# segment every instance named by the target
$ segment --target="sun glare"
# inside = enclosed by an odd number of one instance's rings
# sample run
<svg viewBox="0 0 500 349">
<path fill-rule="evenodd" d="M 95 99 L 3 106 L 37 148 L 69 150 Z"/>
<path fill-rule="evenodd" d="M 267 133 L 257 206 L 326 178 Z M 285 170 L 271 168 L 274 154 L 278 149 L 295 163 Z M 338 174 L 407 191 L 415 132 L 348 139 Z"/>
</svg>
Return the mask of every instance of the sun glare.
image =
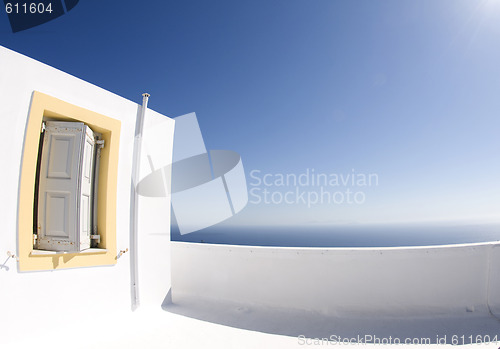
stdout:
<svg viewBox="0 0 500 349">
<path fill-rule="evenodd" d="M 500 0 L 485 0 L 483 6 L 484 10 L 490 12 L 499 12 L 500 10 Z"/>
</svg>

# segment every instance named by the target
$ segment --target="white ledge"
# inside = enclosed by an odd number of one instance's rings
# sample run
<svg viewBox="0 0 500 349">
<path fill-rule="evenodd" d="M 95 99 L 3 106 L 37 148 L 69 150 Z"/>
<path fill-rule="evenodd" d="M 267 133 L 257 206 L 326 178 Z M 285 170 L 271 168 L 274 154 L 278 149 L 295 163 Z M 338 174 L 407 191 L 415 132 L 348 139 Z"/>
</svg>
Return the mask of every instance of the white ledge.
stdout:
<svg viewBox="0 0 500 349">
<path fill-rule="evenodd" d="M 102 253 L 106 253 L 108 249 L 93 248 L 92 248 L 80 251 L 58 251 L 38 250 L 33 250 L 30 255 L 53 255 L 72 254 L 87 254 Z"/>
</svg>

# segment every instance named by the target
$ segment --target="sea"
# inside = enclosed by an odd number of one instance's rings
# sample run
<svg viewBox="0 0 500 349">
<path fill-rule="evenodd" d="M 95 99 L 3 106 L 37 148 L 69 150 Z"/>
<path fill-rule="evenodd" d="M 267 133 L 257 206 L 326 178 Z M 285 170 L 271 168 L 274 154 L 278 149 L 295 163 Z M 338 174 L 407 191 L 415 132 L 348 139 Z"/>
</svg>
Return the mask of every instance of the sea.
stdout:
<svg viewBox="0 0 500 349">
<path fill-rule="evenodd" d="M 336 225 L 324 226 L 314 225 L 292 226 L 239 226 L 217 225 L 187 234 L 181 235 L 177 227 L 173 226 L 171 230 L 171 240 L 188 242 L 218 244 L 239 245 L 293 247 L 384 247 L 422 246 L 473 243 L 500 241 L 500 223 L 488 224 L 483 223 L 477 224 L 448 223 L 444 224 L 420 224 L 413 224 Z"/>
</svg>

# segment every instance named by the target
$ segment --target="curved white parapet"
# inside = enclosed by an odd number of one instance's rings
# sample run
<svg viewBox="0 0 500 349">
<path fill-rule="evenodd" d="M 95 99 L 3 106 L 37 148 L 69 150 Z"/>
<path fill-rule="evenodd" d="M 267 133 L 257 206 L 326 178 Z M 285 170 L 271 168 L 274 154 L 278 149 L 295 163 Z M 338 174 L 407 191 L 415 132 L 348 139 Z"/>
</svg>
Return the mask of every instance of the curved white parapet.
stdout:
<svg viewBox="0 0 500 349">
<path fill-rule="evenodd" d="M 489 308 L 490 312 L 495 316 L 500 319 L 500 244 L 496 244 L 491 246 L 491 254 L 489 258 L 489 270 L 488 293 L 488 297 L 487 301 Z"/>
<path fill-rule="evenodd" d="M 431 315 L 473 313 L 479 314 L 500 313 L 500 248 L 498 243 L 487 243 L 422 247 L 374 248 L 302 248 L 238 246 L 172 242 L 172 303 L 188 298 L 196 299 L 311 312 L 331 316 L 383 315 L 394 316 L 426 316 Z"/>
</svg>

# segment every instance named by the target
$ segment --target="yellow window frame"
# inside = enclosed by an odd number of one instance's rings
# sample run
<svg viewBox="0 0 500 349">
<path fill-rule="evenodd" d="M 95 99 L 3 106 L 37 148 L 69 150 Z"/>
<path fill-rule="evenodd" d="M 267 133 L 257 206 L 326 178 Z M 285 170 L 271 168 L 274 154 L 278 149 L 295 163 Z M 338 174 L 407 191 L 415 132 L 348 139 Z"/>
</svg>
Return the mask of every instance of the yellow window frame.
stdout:
<svg viewBox="0 0 500 349">
<path fill-rule="evenodd" d="M 25 136 L 22 160 L 18 208 L 18 245 L 19 271 L 34 271 L 109 265 L 116 264 L 117 259 L 116 232 L 116 219 L 117 185 L 119 146 L 121 125 L 120 121 L 66 102 L 38 91 L 34 91 L 32 97 Z M 33 253 L 33 217 L 37 160 L 42 123 L 45 117 L 53 120 L 82 122 L 91 127 L 94 132 L 101 133 L 106 145 L 101 151 L 99 173 L 98 202 L 98 232 L 100 236 L 99 250 L 90 250 L 79 252 L 55 252 L 47 254 Z"/>
</svg>

